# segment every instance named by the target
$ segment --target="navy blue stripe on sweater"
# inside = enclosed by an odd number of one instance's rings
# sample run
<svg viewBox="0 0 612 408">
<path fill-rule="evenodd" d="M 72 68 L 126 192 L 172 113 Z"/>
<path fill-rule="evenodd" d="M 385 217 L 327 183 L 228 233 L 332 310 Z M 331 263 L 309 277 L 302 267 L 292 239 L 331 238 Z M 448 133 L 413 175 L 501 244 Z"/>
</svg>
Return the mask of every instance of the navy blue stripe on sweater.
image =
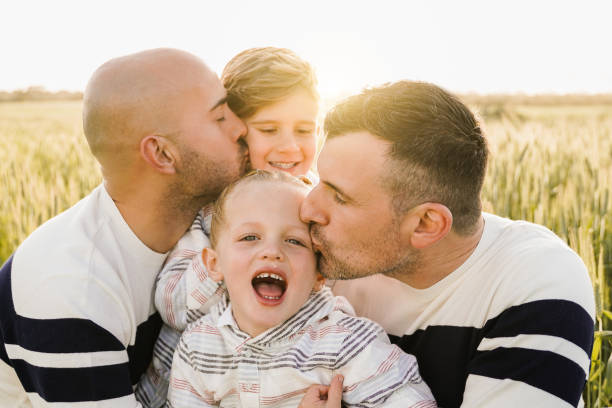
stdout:
<svg viewBox="0 0 612 408">
<path fill-rule="evenodd" d="M 488 351 L 479 351 L 469 365 L 467 370 L 471 374 L 480 375 L 501 380 L 510 379 L 523 382 L 561 398 L 573 406 L 577 406 L 586 381 L 584 370 L 573 361 L 553 352 L 520 348 L 506 348 L 501 347 Z"/>
<path fill-rule="evenodd" d="M 135 344 L 128 346 L 127 351 L 129 359 L 129 367 L 131 383 L 136 384 L 142 375 L 150 365 L 156 340 L 161 330 L 163 322 L 158 312 L 156 312 L 149 317 L 148 320 L 138 325 L 137 330 Z"/>
<path fill-rule="evenodd" d="M 495 318 L 488 320 L 482 330 L 486 338 L 507 337 L 512 337 L 522 334 L 531 334 L 546 335 L 563 338 L 573 343 L 590 355 L 593 339 L 594 322 L 586 310 L 574 302 L 556 299 L 548 299 L 531 302 L 508 308 Z"/>
<path fill-rule="evenodd" d="M 12 319 L 15 314 L 13 305 L 11 285 L 11 272 L 13 256 L 11 255 L 8 260 L 4 263 L 0 269 L 0 336 L 2 336 L 2 341 L 0 344 L 0 358 L 7 364 L 12 365 L 8 357 L 5 346 L 6 342 L 5 340 L 6 336 L 10 336 L 14 332 Z"/>
<path fill-rule="evenodd" d="M 129 370 L 128 363 L 84 368 L 54 368 L 38 367 L 21 360 L 12 360 L 13 365 L 26 392 L 37 392 L 46 402 L 67 402 L 96 401 L 115 398 L 130 395 L 133 391 L 129 376 Z"/>
<path fill-rule="evenodd" d="M 520 381 L 554 395 L 573 405 L 577 404 L 585 382 L 585 371 L 574 362 L 560 355 L 547 351 L 518 348 L 496 348 L 492 350 L 477 351 L 478 345 L 485 338 L 511 337 L 522 334 L 544 335 L 562 338 L 575 344 L 590 357 L 594 327 L 592 318 L 579 304 L 565 300 L 542 300 L 511 307 L 499 315 L 488 320 L 482 328 L 451 326 L 429 326 L 410 335 L 390 336 L 391 340 L 405 351 L 416 356 L 422 377 L 430 387 L 439 406 L 449 408 L 460 407 L 468 375 L 474 374 L 492 378 Z"/>
<path fill-rule="evenodd" d="M 62 402 L 91 401 L 121 397 L 132 393 L 132 385 L 136 384 L 151 362 L 153 346 L 163 322 L 157 312 L 137 327 L 136 343 L 126 349 L 121 342 L 108 331 L 89 320 L 72 318 L 60 319 L 34 319 L 21 316 L 16 313 L 13 303 L 11 285 L 12 257 L 0 268 L 0 333 L 2 340 L 0 344 L 0 358 L 13 367 L 26 392 L 36 392 L 48 402 Z M 93 367 L 63 368 L 40 367 L 20 359 L 11 359 L 6 350 L 5 344 L 17 345 L 27 350 L 45 353 L 82 353 L 126 350 L 129 363 Z"/>
</svg>

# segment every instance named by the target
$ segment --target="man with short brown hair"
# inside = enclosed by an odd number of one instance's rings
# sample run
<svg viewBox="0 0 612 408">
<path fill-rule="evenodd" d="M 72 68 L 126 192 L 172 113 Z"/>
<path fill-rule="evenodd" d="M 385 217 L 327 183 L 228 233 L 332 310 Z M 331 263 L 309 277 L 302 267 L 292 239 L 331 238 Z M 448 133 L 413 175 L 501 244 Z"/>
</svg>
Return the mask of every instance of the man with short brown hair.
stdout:
<svg viewBox="0 0 612 408">
<path fill-rule="evenodd" d="M 313 246 L 320 254 L 319 267 L 324 276 L 335 280 L 334 293 L 348 297 L 358 314 L 376 320 L 405 352 L 416 355 L 422 376 L 431 389 L 440 407 L 557 407 L 578 405 L 589 371 L 595 308 L 591 283 L 584 263 L 568 246 L 546 228 L 481 212 L 480 197 L 487 160 L 487 146 L 480 126 L 468 108 L 454 96 L 432 84 L 402 81 L 367 90 L 340 103 L 325 118 L 326 143 L 317 161 L 321 181 L 306 198 L 301 209 L 302 220 L 310 222 Z M 336 406 L 340 389 L 337 382 L 330 388 L 327 406 Z"/>
<path fill-rule="evenodd" d="M 217 76 L 198 58 L 186 52 L 170 49 L 155 49 L 114 59 L 102 65 L 93 75 L 85 92 L 83 106 L 84 131 L 92 152 L 101 165 L 104 183 L 70 209 L 45 223 L 27 238 L 0 270 L 0 400 L 6 407 L 53 406 L 139 407 L 132 389 L 150 363 L 153 346 L 161 326 L 161 320 L 154 307 L 153 292 L 156 276 L 170 250 L 189 227 L 201 207 L 214 200 L 225 185 L 243 175 L 248 153 L 241 139 L 245 133 L 245 126 L 226 105 L 226 92 Z"/>
</svg>

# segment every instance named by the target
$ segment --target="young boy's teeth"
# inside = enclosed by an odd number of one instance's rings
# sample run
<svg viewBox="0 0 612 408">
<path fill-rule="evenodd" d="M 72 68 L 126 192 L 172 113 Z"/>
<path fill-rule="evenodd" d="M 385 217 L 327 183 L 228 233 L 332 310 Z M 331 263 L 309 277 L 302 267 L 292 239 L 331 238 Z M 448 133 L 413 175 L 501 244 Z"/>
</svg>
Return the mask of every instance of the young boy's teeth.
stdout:
<svg viewBox="0 0 612 408">
<path fill-rule="evenodd" d="M 263 273 L 256 276 L 259 278 L 272 278 L 277 280 L 284 281 L 284 279 L 280 276 L 276 274 L 272 273 Z"/>
<path fill-rule="evenodd" d="M 275 167 L 283 168 L 284 169 L 288 169 L 293 167 L 297 165 L 297 163 L 295 162 L 290 163 L 276 162 L 270 162 L 271 165 Z"/>
<path fill-rule="evenodd" d="M 276 300 L 280 299 L 280 297 L 266 296 L 265 295 L 263 296 L 265 299 Z"/>
</svg>

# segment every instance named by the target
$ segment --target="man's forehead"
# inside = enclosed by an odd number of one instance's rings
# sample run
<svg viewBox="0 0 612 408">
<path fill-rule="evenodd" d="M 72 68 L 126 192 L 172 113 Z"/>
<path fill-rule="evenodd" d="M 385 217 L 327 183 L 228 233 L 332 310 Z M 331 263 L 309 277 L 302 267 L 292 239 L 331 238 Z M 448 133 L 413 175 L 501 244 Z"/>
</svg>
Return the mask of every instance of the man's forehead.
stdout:
<svg viewBox="0 0 612 408">
<path fill-rule="evenodd" d="M 366 131 L 358 131 L 336 136 L 327 140 L 323 147 L 319 158 L 326 161 L 336 162 L 340 161 L 349 166 L 359 166 L 371 163 L 376 167 L 387 159 L 386 157 L 390 144 Z"/>
<path fill-rule="evenodd" d="M 373 136 L 369 132 L 361 131 L 333 137 L 326 142 L 319 157 L 318 166 L 322 182 L 330 183 L 340 189 L 353 190 L 353 191 L 378 185 L 380 181 L 380 175 L 384 170 L 384 164 L 390 143 Z"/>
<path fill-rule="evenodd" d="M 207 111 L 212 111 L 222 105 L 226 102 L 227 93 L 220 80 L 216 74 L 212 72 L 205 72 L 202 76 L 198 87 L 200 90 L 205 102 Z"/>
</svg>

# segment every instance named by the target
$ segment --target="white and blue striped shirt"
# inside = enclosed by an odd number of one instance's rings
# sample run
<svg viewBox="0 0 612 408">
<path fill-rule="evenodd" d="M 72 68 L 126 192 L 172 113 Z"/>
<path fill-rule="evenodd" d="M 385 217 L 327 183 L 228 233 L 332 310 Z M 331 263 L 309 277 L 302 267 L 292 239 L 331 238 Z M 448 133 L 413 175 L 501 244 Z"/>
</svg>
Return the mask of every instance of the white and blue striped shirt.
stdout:
<svg viewBox="0 0 612 408">
<path fill-rule="evenodd" d="M 71 208 L 45 223 L 27 238 L 0 270 L 0 404 L 4 407 L 86 407 L 133 408 L 141 406 L 134 396 L 134 387 L 150 363 L 153 347 L 162 324 L 161 318 L 154 308 L 153 293 L 156 276 L 166 257 L 149 249 L 132 232 L 103 186 L 99 186 L 93 192 Z"/>
<path fill-rule="evenodd" d="M 431 389 L 439 405 L 448 408 L 503 408 L 526 407 L 550 408 L 573 407 L 581 405 L 581 394 L 589 374 L 591 349 L 593 342 L 595 306 L 593 292 L 587 269 L 577 254 L 549 230 L 541 226 L 522 221 L 513 221 L 490 214 L 483 214 L 485 222 L 484 232 L 475 251 L 457 270 L 427 289 L 415 289 L 393 278 L 377 275 L 355 280 L 337 281 L 333 287 L 334 294 L 344 296 L 353 304 L 357 315 L 367 317 L 381 324 L 394 343 L 417 358 L 421 374 Z"/>
</svg>

